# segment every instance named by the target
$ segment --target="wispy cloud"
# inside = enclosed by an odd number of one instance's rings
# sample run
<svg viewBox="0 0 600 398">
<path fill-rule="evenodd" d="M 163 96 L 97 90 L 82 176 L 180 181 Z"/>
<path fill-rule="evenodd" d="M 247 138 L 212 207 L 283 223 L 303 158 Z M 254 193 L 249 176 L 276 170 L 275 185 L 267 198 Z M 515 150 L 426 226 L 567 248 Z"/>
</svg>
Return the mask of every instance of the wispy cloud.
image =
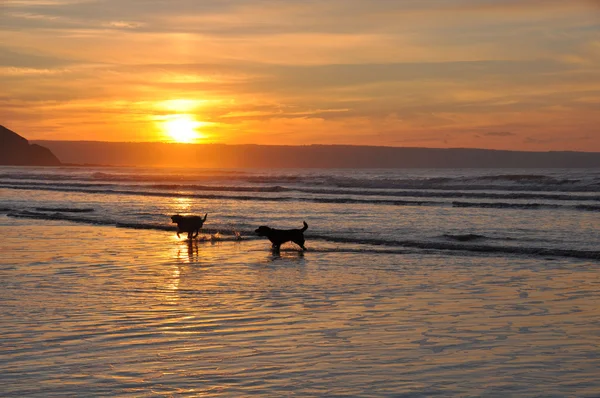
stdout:
<svg viewBox="0 0 600 398">
<path fill-rule="evenodd" d="M 515 134 L 511 132 L 486 132 L 482 134 L 486 136 L 499 137 L 506 137 L 515 136 Z"/>
</svg>

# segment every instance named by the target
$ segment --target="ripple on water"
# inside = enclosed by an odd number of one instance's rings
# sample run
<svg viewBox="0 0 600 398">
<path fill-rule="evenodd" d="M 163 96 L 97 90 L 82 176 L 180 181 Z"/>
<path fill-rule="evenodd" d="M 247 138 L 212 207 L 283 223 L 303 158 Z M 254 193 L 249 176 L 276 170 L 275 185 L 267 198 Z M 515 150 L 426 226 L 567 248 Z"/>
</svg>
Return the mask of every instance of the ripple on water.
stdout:
<svg viewBox="0 0 600 398">
<path fill-rule="evenodd" d="M 199 243 L 190 250 L 187 244 L 170 240 L 163 232 L 145 231 L 142 242 L 137 231 L 100 227 L 49 225 L 40 230 L 33 226 L 16 234 L 7 229 L 2 241 L 10 256 L 0 268 L 0 311 L 2 360 L 0 364 L 0 381 L 4 396 L 101 395 L 313 396 L 328 395 L 363 396 L 496 395 L 594 395 L 600 388 L 596 375 L 600 362 L 598 338 L 600 282 L 597 263 L 574 266 L 554 260 L 551 266 L 540 260 L 383 253 L 324 250 L 313 253 L 283 252 L 279 257 L 270 253 L 262 241 Z M 21 250 L 31 236 L 40 236 L 33 250 Z"/>
</svg>

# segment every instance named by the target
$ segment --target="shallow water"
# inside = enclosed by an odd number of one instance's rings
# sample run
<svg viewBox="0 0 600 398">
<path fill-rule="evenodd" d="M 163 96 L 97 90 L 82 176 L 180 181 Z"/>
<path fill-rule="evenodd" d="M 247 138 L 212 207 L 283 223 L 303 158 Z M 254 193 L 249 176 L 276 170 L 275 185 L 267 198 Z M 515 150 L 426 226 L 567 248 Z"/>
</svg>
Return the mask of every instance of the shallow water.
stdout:
<svg viewBox="0 0 600 398">
<path fill-rule="evenodd" d="M 309 252 L 303 253 L 288 245 L 276 256 L 264 240 L 180 242 L 172 232 L 83 225 L 60 221 L 20 219 L 0 215 L 0 389 L 5 396 L 304 396 L 597 396 L 600 386 L 596 371 L 600 368 L 600 264 L 593 260 L 579 260 L 567 257 L 521 256 L 466 252 L 375 250 L 364 244 L 309 241 Z"/>
<path fill-rule="evenodd" d="M 298 228 L 307 220 L 309 240 L 321 246 L 361 251 L 431 253 L 452 256 L 470 253 L 476 256 L 485 254 L 544 259 L 550 257 L 600 261 L 600 171 L 596 169 L 562 169 L 351 170 L 294 169 L 290 170 L 242 169 L 180 169 L 66 167 L 48 168 L 22 167 L 0 167 L 0 213 L 13 217 L 46 220 L 68 220 L 81 224 L 114 226 L 147 230 L 173 230 L 169 217 L 174 214 L 209 214 L 204 230 L 208 233 L 220 233 L 224 239 L 234 239 L 236 232 L 250 239 L 256 226 L 267 225 L 282 228 Z"/>
</svg>

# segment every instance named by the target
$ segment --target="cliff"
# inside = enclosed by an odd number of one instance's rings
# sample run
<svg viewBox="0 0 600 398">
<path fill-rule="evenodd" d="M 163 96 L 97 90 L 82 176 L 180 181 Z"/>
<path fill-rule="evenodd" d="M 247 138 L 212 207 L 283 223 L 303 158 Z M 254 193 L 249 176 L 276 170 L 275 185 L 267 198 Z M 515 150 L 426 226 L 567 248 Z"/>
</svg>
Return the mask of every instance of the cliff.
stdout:
<svg viewBox="0 0 600 398">
<path fill-rule="evenodd" d="M 0 165 L 16 165 L 23 166 L 27 165 L 38 166 L 57 166 L 61 164 L 59 160 L 48 148 L 35 144 L 30 144 L 27 140 L 16 133 L 1 125 L 0 126 Z"/>
</svg>

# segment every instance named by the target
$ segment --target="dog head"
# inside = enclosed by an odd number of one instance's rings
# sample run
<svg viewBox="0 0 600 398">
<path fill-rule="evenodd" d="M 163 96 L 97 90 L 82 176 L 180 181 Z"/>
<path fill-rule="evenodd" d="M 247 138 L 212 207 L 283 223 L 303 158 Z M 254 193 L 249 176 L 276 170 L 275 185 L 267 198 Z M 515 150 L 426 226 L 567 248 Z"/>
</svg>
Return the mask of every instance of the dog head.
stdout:
<svg viewBox="0 0 600 398">
<path fill-rule="evenodd" d="M 171 217 L 172 223 L 177 223 L 182 222 L 180 221 L 184 218 L 181 215 L 177 214 L 172 216 Z"/>
<path fill-rule="evenodd" d="M 270 235 L 272 230 L 270 227 L 266 226 L 261 226 L 255 230 L 255 233 L 259 236 L 268 236 Z"/>
</svg>

